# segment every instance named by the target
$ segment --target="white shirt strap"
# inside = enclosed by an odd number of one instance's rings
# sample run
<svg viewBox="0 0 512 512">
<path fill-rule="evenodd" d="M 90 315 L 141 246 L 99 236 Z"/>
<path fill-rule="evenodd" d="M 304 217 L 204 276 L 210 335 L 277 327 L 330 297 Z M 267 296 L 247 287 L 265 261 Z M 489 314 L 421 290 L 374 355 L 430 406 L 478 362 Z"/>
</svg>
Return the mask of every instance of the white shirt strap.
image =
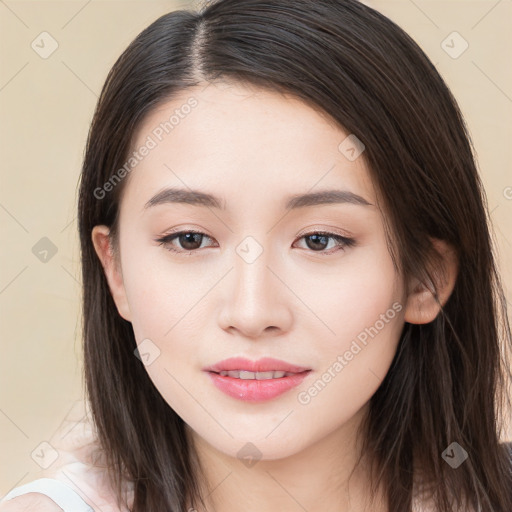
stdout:
<svg viewBox="0 0 512 512">
<path fill-rule="evenodd" d="M 50 498 L 60 507 L 66 512 L 94 512 L 94 510 L 69 486 L 58 480 L 47 478 L 41 478 L 13 489 L 3 497 L 1 501 L 9 500 L 21 495 L 32 492 L 44 494 Z"/>
</svg>

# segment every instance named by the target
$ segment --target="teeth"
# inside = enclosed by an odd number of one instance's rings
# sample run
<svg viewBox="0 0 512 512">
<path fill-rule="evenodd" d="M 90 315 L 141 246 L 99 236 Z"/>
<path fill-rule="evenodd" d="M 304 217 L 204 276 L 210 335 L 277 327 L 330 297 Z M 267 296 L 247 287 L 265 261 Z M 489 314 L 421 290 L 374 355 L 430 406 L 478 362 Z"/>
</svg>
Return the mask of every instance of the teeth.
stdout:
<svg viewBox="0 0 512 512">
<path fill-rule="evenodd" d="M 295 373 L 281 371 L 253 372 L 242 370 L 240 371 L 222 371 L 218 373 L 222 376 L 228 376 L 234 378 L 238 378 L 244 380 L 266 380 L 285 377 L 292 375 Z"/>
</svg>

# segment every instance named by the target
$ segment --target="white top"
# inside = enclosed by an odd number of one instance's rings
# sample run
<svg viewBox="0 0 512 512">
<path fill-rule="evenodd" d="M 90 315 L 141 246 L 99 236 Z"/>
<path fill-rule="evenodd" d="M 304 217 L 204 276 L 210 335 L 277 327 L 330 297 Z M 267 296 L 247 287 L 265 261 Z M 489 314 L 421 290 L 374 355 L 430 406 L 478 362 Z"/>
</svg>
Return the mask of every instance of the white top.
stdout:
<svg viewBox="0 0 512 512">
<path fill-rule="evenodd" d="M 94 512 L 94 509 L 85 502 L 78 493 L 69 486 L 58 480 L 50 478 L 41 478 L 13 489 L 3 497 L 1 501 L 9 500 L 21 495 L 32 492 L 40 493 L 45 495 L 52 499 L 58 506 L 62 508 L 64 512 Z"/>
</svg>

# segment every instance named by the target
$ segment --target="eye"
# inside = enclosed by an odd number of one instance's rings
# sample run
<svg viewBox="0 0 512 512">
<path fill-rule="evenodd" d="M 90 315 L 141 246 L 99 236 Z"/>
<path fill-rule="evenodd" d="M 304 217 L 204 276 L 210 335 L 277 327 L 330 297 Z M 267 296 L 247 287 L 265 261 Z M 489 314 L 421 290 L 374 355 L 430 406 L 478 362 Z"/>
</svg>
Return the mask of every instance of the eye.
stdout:
<svg viewBox="0 0 512 512">
<path fill-rule="evenodd" d="M 340 250 L 342 250 L 346 247 L 350 247 L 355 245 L 355 240 L 351 238 L 345 237 L 337 234 L 326 232 L 312 232 L 302 236 L 299 240 L 305 239 L 307 247 L 311 249 L 314 252 L 322 253 L 322 255 L 329 255 Z M 335 241 L 329 248 L 329 240 Z M 331 250 L 326 251 L 327 247 Z"/>
<path fill-rule="evenodd" d="M 182 231 L 167 235 L 156 240 L 168 250 L 179 253 L 190 253 L 201 247 L 201 243 L 204 238 L 211 239 L 207 235 L 201 232 L 192 230 L 185 231 Z M 175 239 L 181 244 L 181 249 L 177 249 L 172 243 Z"/>
<path fill-rule="evenodd" d="M 193 230 L 181 231 L 167 235 L 156 240 L 167 249 L 173 252 L 185 254 L 189 256 L 194 252 L 203 247 L 202 242 L 205 239 L 213 240 L 204 233 Z M 299 240 L 305 239 L 307 247 L 314 252 L 322 253 L 328 255 L 348 247 L 352 247 L 356 243 L 354 239 L 327 232 L 311 232 L 300 237 Z M 172 243 L 175 241 L 179 242 L 180 247 L 178 248 Z M 329 246 L 329 240 L 334 241 L 333 245 Z M 327 247 L 331 250 L 326 251 Z"/>
</svg>

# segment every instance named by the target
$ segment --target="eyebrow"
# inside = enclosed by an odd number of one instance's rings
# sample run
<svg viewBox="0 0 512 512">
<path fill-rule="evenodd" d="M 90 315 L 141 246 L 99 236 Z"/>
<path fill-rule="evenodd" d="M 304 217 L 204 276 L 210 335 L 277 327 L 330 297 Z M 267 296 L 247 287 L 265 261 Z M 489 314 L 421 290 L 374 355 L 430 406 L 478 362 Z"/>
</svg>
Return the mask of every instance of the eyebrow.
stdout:
<svg viewBox="0 0 512 512">
<path fill-rule="evenodd" d="M 214 195 L 196 190 L 177 188 L 167 188 L 157 193 L 145 204 L 144 209 L 145 210 L 158 205 L 178 203 L 213 208 L 222 210 L 226 209 L 225 201 Z M 285 209 L 294 209 L 325 204 L 341 204 L 345 203 L 366 206 L 373 206 L 366 199 L 350 191 L 344 190 L 322 190 L 317 192 L 293 195 L 288 198 L 285 204 Z"/>
</svg>

